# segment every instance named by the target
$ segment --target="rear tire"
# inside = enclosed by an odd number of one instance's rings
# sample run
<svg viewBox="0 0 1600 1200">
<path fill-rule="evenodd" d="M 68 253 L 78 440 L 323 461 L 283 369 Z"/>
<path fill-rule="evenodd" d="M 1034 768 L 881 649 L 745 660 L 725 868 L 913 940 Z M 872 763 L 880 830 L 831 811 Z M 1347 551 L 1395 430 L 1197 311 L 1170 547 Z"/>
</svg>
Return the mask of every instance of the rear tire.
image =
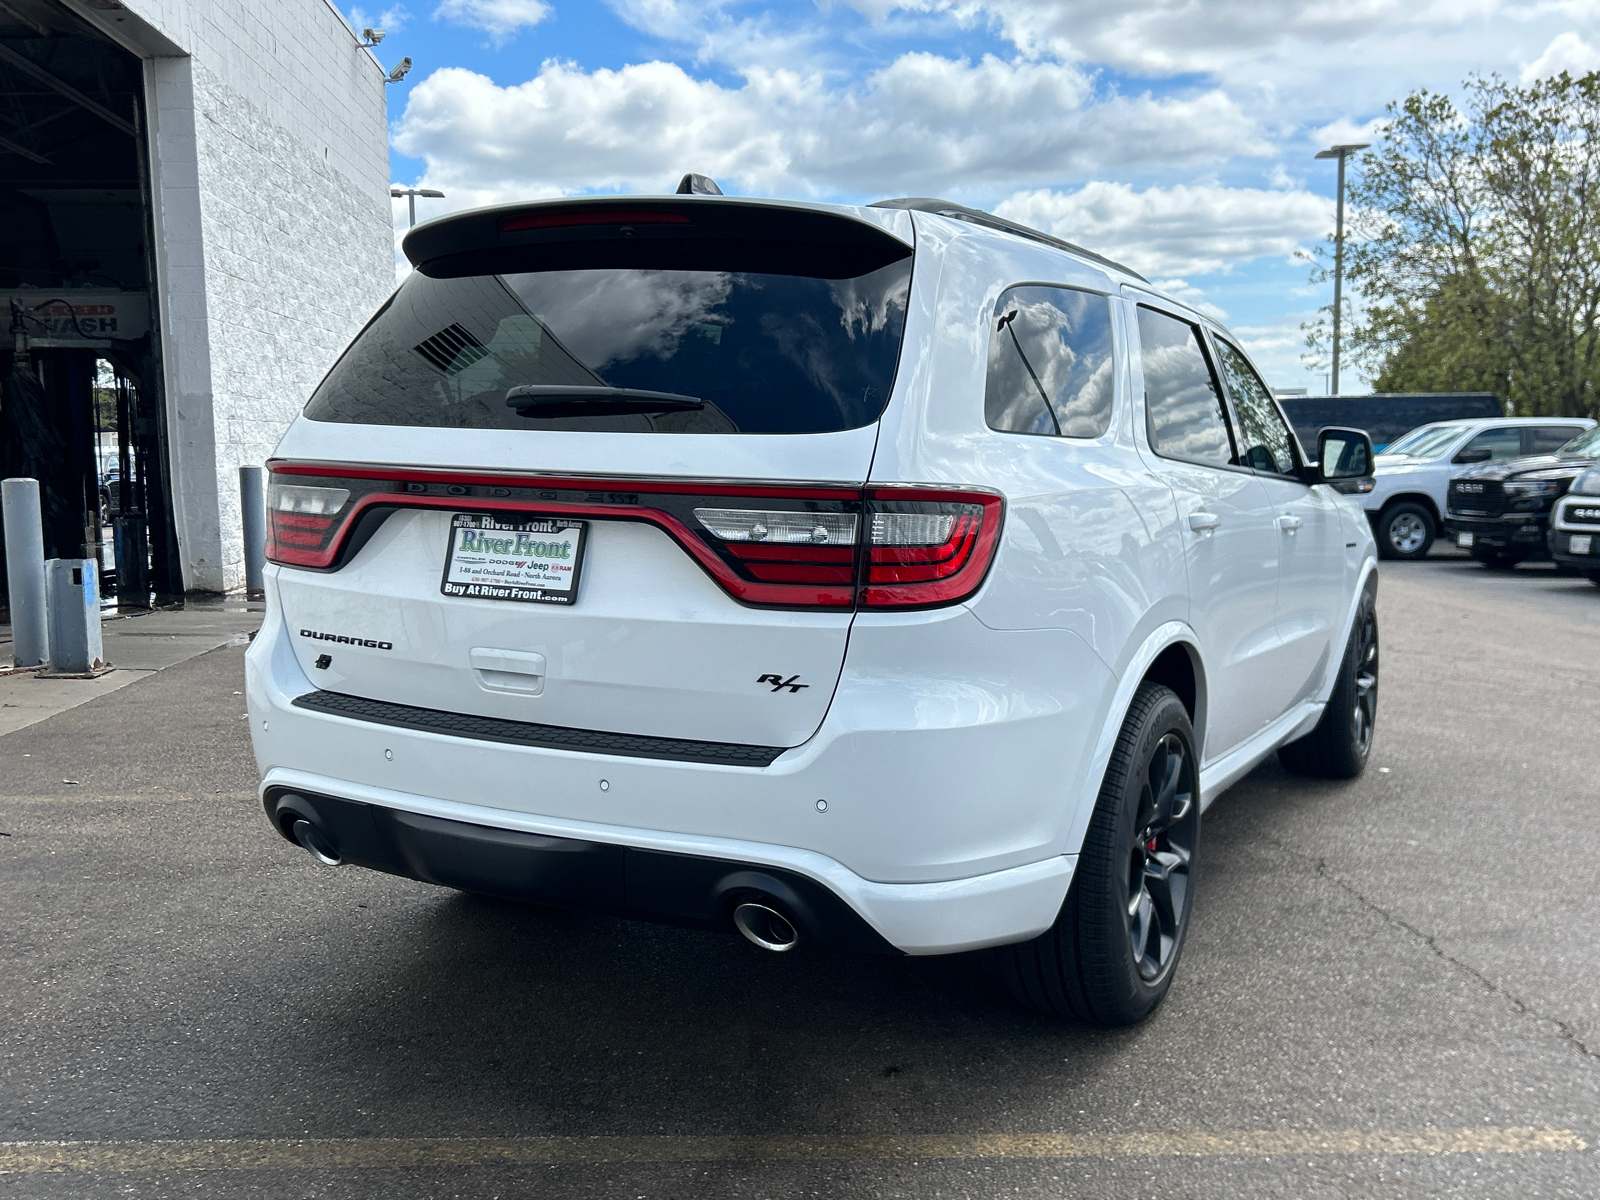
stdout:
<svg viewBox="0 0 1600 1200">
<path fill-rule="evenodd" d="M 1333 692 L 1318 724 L 1311 733 L 1278 749 L 1282 767 L 1295 774 L 1334 779 L 1351 779 L 1362 773 L 1368 760 L 1375 728 L 1379 670 L 1379 641 L 1374 588 L 1368 586 L 1361 599 Z"/>
<path fill-rule="evenodd" d="M 1404 501 L 1390 505 L 1381 511 L 1377 523 L 1377 544 L 1380 555 L 1386 559 L 1407 561 L 1424 559 L 1427 555 L 1436 537 L 1436 526 L 1433 514 L 1426 506 L 1415 502 Z"/>
<path fill-rule="evenodd" d="M 1590 571 L 1585 573 L 1590 582 L 1600 587 L 1600 571 Z"/>
<path fill-rule="evenodd" d="M 1128 1026 L 1147 1018 L 1166 997 L 1181 953 L 1191 912 L 1200 815 L 1197 759 L 1191 722 L 1181 700 L 1167 687 L 1147 682 L 1138 688 L 1111 756 L 1071 886 L 1053 927 L 1031 941 L 998 949 L 999 965 L 1008 987 L 1017 998 L 1052 1015 L 1103 1026 Z"/>
</svg>

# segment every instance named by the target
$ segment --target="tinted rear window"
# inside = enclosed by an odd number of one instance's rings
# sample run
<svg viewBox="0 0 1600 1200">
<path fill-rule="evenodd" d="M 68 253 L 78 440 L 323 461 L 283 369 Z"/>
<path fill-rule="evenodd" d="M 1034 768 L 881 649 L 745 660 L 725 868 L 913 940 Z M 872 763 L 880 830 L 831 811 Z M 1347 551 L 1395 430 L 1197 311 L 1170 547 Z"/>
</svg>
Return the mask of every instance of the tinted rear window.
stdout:
<svg viewBox="0 0 1600 1200">
<path fill-rule="evenodd" d="M 907 257 L 853 276 L 831 278 L 745 271 L 618 267 L 440 278 L 414 272 L 352 345 L 312 396 L 305 415 L 320 421 L 425 427 L 656 432 L 796 434 L 834 432 L 877 421 L 890 395 L 904 326 L 912 260 Z M 594 410 L 566 415 L 523 415 L 505 403 L 508 389 L 528 385 L 633 388 L 702 400 L 699 410 L 653 413 Z"/>
</svg>

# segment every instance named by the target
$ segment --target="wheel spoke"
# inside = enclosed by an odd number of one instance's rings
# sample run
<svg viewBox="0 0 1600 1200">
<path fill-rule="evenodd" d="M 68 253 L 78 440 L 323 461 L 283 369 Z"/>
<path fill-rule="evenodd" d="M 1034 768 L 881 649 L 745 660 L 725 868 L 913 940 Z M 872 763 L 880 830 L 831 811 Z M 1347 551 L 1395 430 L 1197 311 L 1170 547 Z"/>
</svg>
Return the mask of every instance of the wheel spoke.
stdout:
<svg viewBox="0 0 1600 1200">
<path fill-rule="evenodd" d="M 1142 887 L 1130 905 L 1131 928 L 1130 937 L 1134 960 L 1137 965 L 1145 958 L 1152 929 L 1154 906 L 1151 895 L 1146 889 Z"/>
</svg>

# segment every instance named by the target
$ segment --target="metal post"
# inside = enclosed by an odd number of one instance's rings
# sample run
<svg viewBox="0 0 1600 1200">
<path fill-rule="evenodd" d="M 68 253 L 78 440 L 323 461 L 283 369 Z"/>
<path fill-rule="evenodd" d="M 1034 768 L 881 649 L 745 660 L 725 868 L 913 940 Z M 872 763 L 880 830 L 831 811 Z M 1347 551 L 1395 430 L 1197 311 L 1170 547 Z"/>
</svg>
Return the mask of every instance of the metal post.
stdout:
<svg viewBox="0 0 1600 1200">
<path fill-rule="evenodd" d="M 11 478 L 0 483 L 0 502 L 3 512 L 14 660 L 17 667 L 35 667 L 49 660 L 49 626 L 39 482 L 31 478 Z"/>
<path fill-rule="evenodd" d="M 1342 307 L 1342 269 L 1344 242 L 1344 204 L 1346 153 L 1340 153 L 1337 162 L 1336 235 L 1331 376 L 1331 394 L 1338 395 L 1340 390 L 1339 380 L 1340 346 Z"/>
<path fill-rule="evenodd" d="M 99 673 L 104 667 L 98 581 L 95 561 L 91 559 L 52 559 L 46 564 L 50 597 L 50 672 L 59 675 L 85 675 Z"/>
<path fill-rule="evenodd" d="M 254 595 L 262 594 L 264 589 L 263 575 L 265 563 L 265 507 L 263 485 L 263 468 L 255 466 L 239 467 L 239 472 L 246 586 L 247 593 Z"/>
<path fill-rule="evenodd" d="M 414 190 L 408 193 L 409 222 L 408 227 L 414 227 L 415 223 L 415 205 L 416 193 Z"/>
</svg>

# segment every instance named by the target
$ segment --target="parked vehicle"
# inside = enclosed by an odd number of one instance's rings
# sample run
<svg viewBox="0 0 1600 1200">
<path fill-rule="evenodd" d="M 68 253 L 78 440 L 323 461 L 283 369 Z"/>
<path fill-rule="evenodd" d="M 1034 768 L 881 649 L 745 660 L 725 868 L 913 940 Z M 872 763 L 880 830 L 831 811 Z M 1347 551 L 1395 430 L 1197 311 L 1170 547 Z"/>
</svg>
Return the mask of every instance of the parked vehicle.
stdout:
<svg viewBox="0 0 1600 1200">
<path fill-rule="evenodd" d="M 1390 445 L 1417 427 L 1457 420 L 1503 417 L 1504 407 L 1494 392 L 1442 392 L 1438 393 L 1387 393 L 1364 396 L 1322 396 L 1282 398 L 1279 403 L 1304 446 L 1314 447 L 1321 429 L 1327 427 L 1349 427 L 1367 430 L 1379 455 Z"/>
<path fill-rule="evenodd" d="M 1376 534 L 1379 554 L 1384 558 L 1414 560 L 1426 557 L 1444 521 L 1449 481 L 1463 465 L 1504 461 L 1553 452 L 1596 424 L 1581 418 L 1500 418 L 1441 422 L 1413 430 L 1378 454 L 1375 487 L 1362 501 Z"/>
<path fill-rule="evenodd" d="M 1585 575 L 1594 583 L 1600 584 L 1600 466 L 1592 466 L 1574 480 L 1566 496 L 1556 503 L 1548 535 L 1548 545 L 1552 557 L 1558 564 Z"/>
<path fill-rule="evenodd" d="M 1507 570 L 1524 561 L 1546 559 L 1549 516 L 1554 503 L 1600 454 L 1600 427 L 1578 435 L 1552 454 L 1540 454 L 1474 467 L 1453 478 L 1448 488 L 1446 528 L 1458 546 L 1489 567 Z"/>
<path fill-rule="evenodd" d="M 906 200 L 859 208 L 701 196 L 567 199 L 461 213 L 412 229 L 402 245 L 416 268 L 331 370 L 270 460 L 267 614 L 247 657 L 249 714 L 264 806 L 274 829 L 325 863 L 349 863 L 491 895 L 731 932 L 776 952 L 806 941 L 894 953 L 937 954 L 997 946 L 1015 992 L 1048 1011 L 1114 1026 L 1143 1019 L 1167 993 L 1186 938 L 1203 808 L 1275 750 L 1292 772 L 1344 779 L 1363 770 L 1375 726 L 1379 663 L 1374 542 L 1352 493 L 1371 485 L 1372 443 L 1360 430 L 1325 430 L 1312 468 L 1248 356 L 1227 330 L 1127 269 L 1053 238 L 943 201 Z"/>
</svg>

